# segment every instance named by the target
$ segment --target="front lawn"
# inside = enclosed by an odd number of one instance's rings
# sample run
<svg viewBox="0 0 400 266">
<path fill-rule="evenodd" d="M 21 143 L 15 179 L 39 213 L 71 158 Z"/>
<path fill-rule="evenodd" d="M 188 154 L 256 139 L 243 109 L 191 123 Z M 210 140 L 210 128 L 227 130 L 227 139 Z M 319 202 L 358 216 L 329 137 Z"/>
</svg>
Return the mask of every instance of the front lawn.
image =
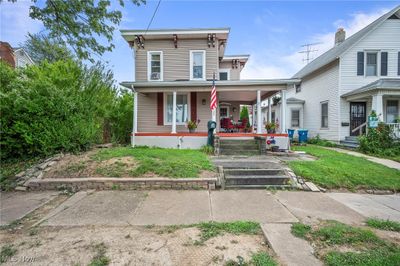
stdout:
<svg viewBox="0 0 400 266">
<path fill-rule="evenodd" d="M 156 148 L 138 147 L 134 148 L 128 147 L 116 147 L 118 148 L 102 149 L 91 157 L 97 161 L 103 161 L 115 158 L 128 157 L 133 157 L 138 163 L 138 165 L 130 170 L 130 175 L 135 176 L 140 176 L 151 173 L 158 176 L 180 178 L 198 177 L 201 171 L 207 170 L 212 172 L 214 168 L 207 155 L 198 150 L 188 150 L 168 149 Z"/>
<path fill-rule="evenodd" d="M 292 233 L 297 237 L 303 238 L 310 242 L 316 250 L 315 255 L 324 261 L 326 265 L 336 266 L 357 265 L 364 266 L 369 265 L 373 266 L 382 265 L 399 265 L 400 257 L 400 247 L 396 244 L 380 238 L 372 230 L 346 225 L 336 221 L 327 221 L 315 226 L 311 226 L 299 223 L 292 225 Z"/>
<path fill-rule="evenodd" d="M 310 145 L 306 146 L 294 146 L 292 150 L 303 151 L 319 158 L 315 161 L 293 161 L 289 162 L 289 166 L 293 169 L 296 174 L 323 187 L 330 188 L 346 188 L 351 190 L 358 189 L 379 189 L 400 191 L 400 171 L 386 167 L 382 165 L 374 163 L 363 158 L 341 153 L 316 146 Z"/>
</svg>

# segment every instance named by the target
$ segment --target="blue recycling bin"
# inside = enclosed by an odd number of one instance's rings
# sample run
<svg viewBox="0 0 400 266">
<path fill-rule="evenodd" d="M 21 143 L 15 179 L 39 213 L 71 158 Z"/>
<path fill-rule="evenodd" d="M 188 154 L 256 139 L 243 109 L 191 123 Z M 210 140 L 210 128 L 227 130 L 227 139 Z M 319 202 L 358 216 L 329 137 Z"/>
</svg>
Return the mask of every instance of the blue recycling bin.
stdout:
<svg viewBox="0 0 400 266">
<path fill-rule="evenodd" d="M 306 143 L 308 140 L 308 130 L 303 129 L 299 129 L 298 131 L 299 139 L 299 143 Z"/>
<path fill-rule="evenodd" d="M 293 129 L 288 129 L 288 134 L 290 141 L 293 141 L 295 130 Z"/>
</svg>

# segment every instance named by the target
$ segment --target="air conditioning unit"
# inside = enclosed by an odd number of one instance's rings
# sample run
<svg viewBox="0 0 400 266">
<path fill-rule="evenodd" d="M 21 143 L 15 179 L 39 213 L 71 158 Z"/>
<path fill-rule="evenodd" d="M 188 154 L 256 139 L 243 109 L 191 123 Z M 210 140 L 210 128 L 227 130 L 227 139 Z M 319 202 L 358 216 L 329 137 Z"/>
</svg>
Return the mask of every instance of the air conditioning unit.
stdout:
<svg viewBox="0 0 400 266">
<path fill-rule="evenodd" d="M 159 80 L 160 78 L 160 73 L 156 72 L 154 73 L 152 73 L 151 76 L 151 80 Z"/>
</svg>

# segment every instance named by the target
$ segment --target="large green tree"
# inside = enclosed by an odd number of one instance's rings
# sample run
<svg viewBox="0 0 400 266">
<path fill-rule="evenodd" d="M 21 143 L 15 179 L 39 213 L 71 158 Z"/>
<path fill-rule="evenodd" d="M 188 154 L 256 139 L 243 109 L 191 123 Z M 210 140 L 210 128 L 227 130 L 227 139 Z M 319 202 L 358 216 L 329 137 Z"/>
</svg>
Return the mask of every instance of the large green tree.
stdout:
<svg viewBox="0 0 400 266">
<path fill-rule="evenodd" d="M 30 17 L 41 21 L 49 33 L 49 37 L 61 43 L 66 44 L 75 52 L 78 58 L 93 61 L 93 54 L 101 55 L 107 51 L 111 51 L 114 47 L 112 41 L 114 32 L 116 28 L 121 22 L 122 14 L 109 0 L 47 0 L 43 3 L 36 0 L 32 0 L 32 5 L 30 8 Z M 145 4 L 145 0 L 129 0 L 135 5 Z M 126 0 L 118 0 L 120 7 L 124 7 Z M 18 0 L 8 0 L 15 3 Z"/>
<path fill-rule="evenodd" d="M 67 48 L 65 44 L 61 43 L 54 39 L 52 39 L 48 36 L 44 34 L 28 34 L 27 39 L 22 45 L 24 49 L 29 55 L 35 63 L 40 63 L 46 60 L 49 62 L 55 62 L 59 60 L 65 60 L 69 58 L 73 58 L 71 51 Z"/>
</svg>

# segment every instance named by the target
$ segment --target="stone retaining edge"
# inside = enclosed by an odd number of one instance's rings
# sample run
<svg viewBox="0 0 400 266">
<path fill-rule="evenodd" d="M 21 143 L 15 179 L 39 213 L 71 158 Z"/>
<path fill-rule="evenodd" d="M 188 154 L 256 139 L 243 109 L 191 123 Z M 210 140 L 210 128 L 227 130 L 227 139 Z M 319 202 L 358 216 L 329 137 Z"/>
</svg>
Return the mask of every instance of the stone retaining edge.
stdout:
<svg viewBox="0 0 400 266">
<path fill-rule="evenodd" d="M 31 190 L 71 190 L 76 191 L 89 189 L 108 190 L 106 189 L 119 190 L 123 190 L 152 189 L 204 189 L 215 190 L 217 181 L 217 178 L 185 178 L 181 179 L 159 178 L 56 178 L 52 179 L 37 179 L 29 180 L 26 185 Z"/>
</svg>

